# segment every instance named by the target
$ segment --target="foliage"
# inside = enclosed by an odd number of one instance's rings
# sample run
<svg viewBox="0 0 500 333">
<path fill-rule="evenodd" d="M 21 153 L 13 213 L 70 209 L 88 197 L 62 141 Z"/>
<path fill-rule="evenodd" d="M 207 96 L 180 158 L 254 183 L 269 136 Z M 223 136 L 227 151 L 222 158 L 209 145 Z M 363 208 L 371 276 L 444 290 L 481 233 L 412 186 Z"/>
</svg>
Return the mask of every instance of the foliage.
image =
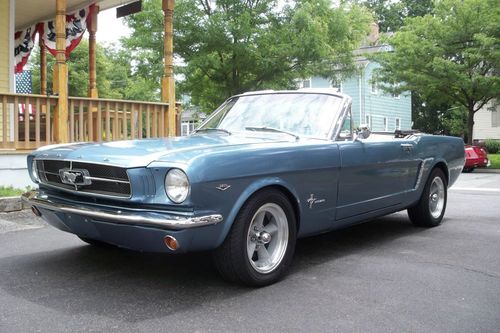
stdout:
<svg viewBox="0 0 500 333">
<path fill-rule="evenodd" d="M 500 169 L 500 154 L 489 154 L 488 157 L 491 163 L 490 168 L 495 169 Z"/>
<path fill-rule="evenodd" d="M 130 58 L 125 50 L 119 49 L 113 46 L 107 47 L 97 44 L 96 47 L 96 70 L 97 74 L 96 81 L 99 97 L 104 98 L 134 100 L 154 100 L 158 98 L 158 88 L 152 87 L 149 82 L 145 82 L 140 78 L 135 80 L 130 63 Z M 68 92 L 70 96 L 83 97 L 88 96 L 89 65 L 88 44 L 88 40 L 83 39 L 80 43 L 73 51 L 67 61 L 69 81 L 68 82 Z M 40 52 L 37 48 L 30 59 L 30 63 L 33 70 L 33 91 L 38 94 L 40 90 Z M 51 54 L 47 52 L 47 90 L 48 94 L 52 94 L 52 75 L 55 59 Z"/>
<path fill-rule="evenodd" d="M 401 0 L 397 1 L 391 0 L 348 0 L 344 2 L 353 2 L 365 6 L 373 12 L 378 20 L 379 28 L 381 32 L 398 31 L 403 26 L 405 18 L 410 17 L 422 16 L 430 13 L 433 8 L 433 0 L 421 0 L 417 1 L 413 0 Z"/>
<path fill-rule="evenodd" d="M 435 104 L 461 105 L 467 109 L 467 122 L 468 142 L 472 142 L 473 119 L 474 113 L 492 99 L 500 97 L 500 80 L 497 67 L 500 62 L 500 54 L 497 49 L 500 31 L 497 23 L 500 19 L 500 9 L 495 0 L 443 0 L 436 3 L 433 13 L 422 17 L 408 18 L 405 22 L 405 26 L 387 41 L 394 47 L 394 52 L 381 53 L 373 56 L 383 67 L 377 72 L 377 79 L 387 83 L 400 82 L 393 90 L 403 91 L 408 90 L 419 92 L 422 98 Z"/>
<path fill-rule="evenodd" d="M 5 187 L 7 186 L 0 186 L 0 197 L 5 197 L 18 196 L 27 191 L 19 189 L 14 188 L 11 186 Z"/>
<path fill-rule="evenodd" d="M 179 91 L 191 95 L 191 102 L 203 111 L 211 111 L 229 96 L 250 90 L 292 88 L 298 78 L 316 75 L 335 77 L 346 73 L 354 69 L 352 53 L 367 32 L 371 18 L 367 11 L 355 5 L 348 10 L 344 7 L 333 9 L 329 0 L 301 0 L 294 3 L 282 3 L 276 0 L 245 1 L 237 0 L 205 1 L 178 0 L 176 4 L 174 19 L 174 51 L 178 60 L 183 59 L 185 66 L 175 68 L 184 78 L 179 86 Z M 129 49 L 137 66 L 137 71 L 140 76 L 159 83 L 162 74 L 163 40 L 163 17 L 160 1 L 143 1 L 143 11 L 127 18 L 127 24 L 134 30 L 131 36 L 123 40 L 125 47 Z"/>
<path fill-rule="evenodd" d="M 495 154 L 497 154 L 500 150 L 500 140 L 488 139 L 485 142 L 485 147 L 488 153 Z"/>
<path fill-rule="evenodd" d="M 464 138 L 465 141 L 468 137 L 466 124 L 467 120 L 467 112 L 463 106 L 451 106 L 446 103 L 438 104 L 425 102 L 418 93 L 412 93 L 412 118 L 414 121 L 413 128 L 426 133 L 450 135 Z"/>
</svg>

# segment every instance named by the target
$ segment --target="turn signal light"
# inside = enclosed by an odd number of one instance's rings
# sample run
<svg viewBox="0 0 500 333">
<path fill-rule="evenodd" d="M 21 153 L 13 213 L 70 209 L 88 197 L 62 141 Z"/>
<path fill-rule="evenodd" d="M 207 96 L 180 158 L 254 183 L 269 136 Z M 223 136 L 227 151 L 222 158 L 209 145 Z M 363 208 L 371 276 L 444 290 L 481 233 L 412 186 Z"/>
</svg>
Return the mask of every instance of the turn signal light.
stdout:
<svg viewBox="0 0 500 333">
<path fill-rule="evenodd" d="M 173 236 L 168 235 L 164 237 L 164 242 L 167 247 L 168 248 L 173 251 L 176 251 L 180 246 L 178 242 Z"/>
</svg>

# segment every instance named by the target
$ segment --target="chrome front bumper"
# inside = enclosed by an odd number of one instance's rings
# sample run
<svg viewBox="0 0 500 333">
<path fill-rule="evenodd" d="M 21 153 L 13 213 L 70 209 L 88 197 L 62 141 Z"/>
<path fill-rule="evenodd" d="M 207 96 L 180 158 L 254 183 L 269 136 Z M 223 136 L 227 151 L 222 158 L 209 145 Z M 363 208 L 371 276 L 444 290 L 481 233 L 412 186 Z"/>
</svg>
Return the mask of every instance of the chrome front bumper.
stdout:
<svg viewBox="0 0 500 333">
<path fill-rule="evenodd" d="M 179 230 L 217 224 L 223 221 L 222 215 L 216 214 L 193 217 L 188 217 L 182 216 L 157 214 L 146 212 L 124 212 L 120 210 L 105 210 L 99 207 L 91 207 L 79 205 L 71 205 L 66 203 L 56 202 L 47 198 L 49 197 L 38 191 L 31 191 L 22 195 L 22 199 L 31 205 L 40 208 L 47 209 L 53 211 L 80 215 L 101 221 L 121 224 L 149 226 L 169 230 Z"/>
</svg>

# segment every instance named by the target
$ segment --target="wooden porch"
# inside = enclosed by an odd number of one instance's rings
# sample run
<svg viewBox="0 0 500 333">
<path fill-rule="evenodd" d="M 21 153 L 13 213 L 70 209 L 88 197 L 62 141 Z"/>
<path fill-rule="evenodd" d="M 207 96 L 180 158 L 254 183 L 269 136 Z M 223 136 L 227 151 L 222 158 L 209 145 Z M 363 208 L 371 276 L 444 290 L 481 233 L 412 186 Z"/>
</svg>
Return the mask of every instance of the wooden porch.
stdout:
<svg viewBox="0 0 500 333">
<path fill-rule="evenodd" d="M 61 129 L 57 129 L 58 124 L 57 111 L 58 97 L 41 95 L 0 93 L 0 150 L 8 152 L 18 150 L 32 150 L 48 144 L 57 143 L 56 136 L 58 132 L 63 131 L 69 142 L 95 141 L 100 142 L 104 141 L 162 137 L 175 135 L 175 132 L 180 133 L 179 126 L 181 107 L 180 103 L 176 103 L 175 114 L 175 124 L 169 124 L 169 104 L 161 102 L 151 102 L 75 97 L 68 97 L 67 109 L 68 119 Z M 169 129 L 173 129 L 173 133 L 169 133 Z"/>
</svg>

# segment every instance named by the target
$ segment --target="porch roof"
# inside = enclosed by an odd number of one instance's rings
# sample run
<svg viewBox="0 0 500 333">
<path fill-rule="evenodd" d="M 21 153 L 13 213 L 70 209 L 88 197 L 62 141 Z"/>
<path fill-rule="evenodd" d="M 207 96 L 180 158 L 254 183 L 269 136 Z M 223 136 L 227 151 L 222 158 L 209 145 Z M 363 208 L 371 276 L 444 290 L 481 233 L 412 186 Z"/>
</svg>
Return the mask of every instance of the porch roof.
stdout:
<svg viewBox="0 0 500 333">
<path fill-rule="evenodd" d="M 15 29 L 16 31 L 35 23 L 51 19 L 55 19 L 55 1 L 39 0 L 15 0 L 15 6 L 16 10 L 15 17 Z M 117 7 L 138 0 L 67 0 L 67 13 L 71 12 L 89 5 L 93 3 L 99 4 L 101 10 Z M 47 5 L 48 2 L 52 5 Z"/>
</svg>

